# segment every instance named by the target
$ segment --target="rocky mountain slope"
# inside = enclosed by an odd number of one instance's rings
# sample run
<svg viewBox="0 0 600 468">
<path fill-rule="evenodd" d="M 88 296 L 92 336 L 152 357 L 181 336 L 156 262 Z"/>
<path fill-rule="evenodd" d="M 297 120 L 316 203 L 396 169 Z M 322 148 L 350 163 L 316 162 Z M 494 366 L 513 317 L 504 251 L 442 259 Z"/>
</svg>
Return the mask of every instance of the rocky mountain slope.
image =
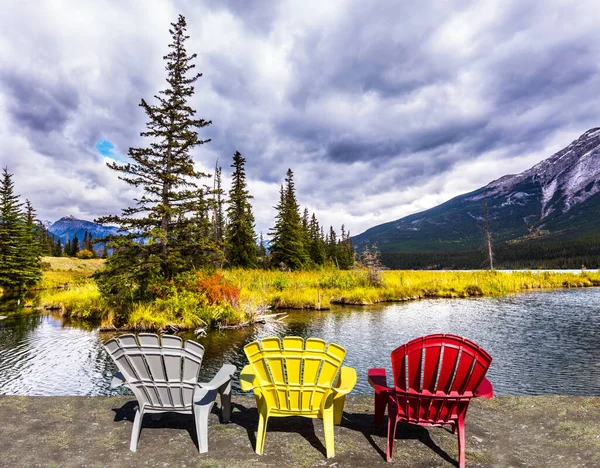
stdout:
<svg viewBox="0 0 600 468">
<path fill-rule="evenodd" d="M 91 233 L 93 238 L 102 238 L 110 234 L 118 234 L 118 227 L 105 226 L 89 221 L 78 219 L 70 215 L 62 218 L 55 222 L 47 226 L 49 231 L 59 238 L 64 245 L 67 239 L 72 240 L 74 236 L 78 236 L 79 242 L 83 241 L 85 232 Z"/>
<path fill-rule="evenodd" d="M 485 228 L 484 199 L 487 205 L 490 230 L 496 245 L 548 240 L 566 241 L 600 234 L 600 128 L 592 128 L 567 147 L 520 174 L 505 176 L 475 191 L 462 195 L 434 208 L 374 227 L 352 238 L 354 244 L 358 249 L 375 243 L 382 252 L 440 252 L 465 250 L 481 248 L 484 244 Z"/>
</svg>

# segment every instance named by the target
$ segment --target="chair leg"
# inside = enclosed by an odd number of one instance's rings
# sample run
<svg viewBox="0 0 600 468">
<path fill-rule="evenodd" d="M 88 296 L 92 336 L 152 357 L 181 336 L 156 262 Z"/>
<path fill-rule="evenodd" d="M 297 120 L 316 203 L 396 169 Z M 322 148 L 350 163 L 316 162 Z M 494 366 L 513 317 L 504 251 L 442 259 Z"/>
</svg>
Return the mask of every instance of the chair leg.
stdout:
<svg viewBox="0 0 600 468">
<path fill-rule="evenodd" d="M 259 415 L 259 420 L 256 437 L 256 445 L 255 452 L 260 455 L 264 454 L 263 453 L 264 445 L 265 441 L 267 424 L 268 420 L 268 414 L 266 405 L 264 403 L 258 405 Z"/>
<path fill-rule="evenodd" d="M 386 459 L 388 463 L 392 461 L 394 446 L 395 437 L 397 425 L 397 410 L 390 404 L 388 411 L 388 434 L 386 452 Z"/>
<path fill-rule="evenodd" d="M 325 440 L 326 452 L 327 458 L 331 458 L 335 456 L 334 441 L 334 422 L 335 408 L 331 408 L 323 411 L 323 420 Z"/>
<path fill-rule="evenodd" d="M 132 429 L 130 444 L 130 451 L 135 452 L 137 451 L 137 447 L 140 435 L 142 422 L 143 418 L 143 411 L 139 407 L 136 411 Z"/>
<path fill-rule="evenodd" d="M 194 406 L 194 416 L 197 435 L 198 443 L 199 453 L 206 453 L 208 450 L 208 420 L 213 404 L 214 403 L 202 405 L 196 404 Z"/>
<path fill-rule="evenodd" d="M 389 398 L 387 393 L 379 392 L 375 392 L 374 402 L 375 412 L 374 416 L 375 424 L 379 425 L 382 423 L 385 412 Z"/>
<path fill-rule="evenodd" d="M 463 417 L 459 417 L 457 425 L 458 427 L 458 438 L 459 460 L 459 468 L 465 468 L 466 463 L 465 456 L 465 422 Z"/>
<path fill-rule="evenodd" d="M 222 423 L 228 423 L 230 418 L 231 412 L 231 393 L 232 385 L 231 380 L 224 386 L 219 389 L 221 404 L 221 409 Z"/>
<path fill-rule="evenodd" d="M 335 425 L 340 425 L 342 420 L 343 413 L 343 409 L 345 404 L 345 395 L 340 395 L 338 394 L 333 401 L 334 406 L 333 410 L 334 422 Z"/>
</svg>

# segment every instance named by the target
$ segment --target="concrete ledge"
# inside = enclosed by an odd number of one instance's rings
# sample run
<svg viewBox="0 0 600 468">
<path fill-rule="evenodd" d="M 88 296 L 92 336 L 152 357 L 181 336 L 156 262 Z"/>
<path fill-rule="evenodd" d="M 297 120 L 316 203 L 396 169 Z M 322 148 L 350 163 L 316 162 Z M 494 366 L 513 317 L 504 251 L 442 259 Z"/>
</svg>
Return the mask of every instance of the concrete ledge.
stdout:
<svg viewBox="0 0 600 468">
<path fill-rule="evenodd" d="M 118 467 L 158 466 L 187 467 L 306 467 L 313 466 L 368 467 L 383 466 L 421 467 L 456 466 L 457 454 L 456 436 L 444 429 L 406 426 L 398 431 L 393 464 L 385 463 L 386 423 L 379 428 L 373 424 L 372 397 L 348 397 L 342 426 L 335 428 L 336 458 L 326 459 L 321 421 L 299 418 L 273 418 L 269 421 L 264 456 L 257 456 L 253 450 L 257 419 L 254 398 L 246 396 L 233 395 L 234 407 L 231 424 L 221 425 L 216 411 L 209 419 L 209 453 L 200 455 L 197 451 L 195 431 L 192 416 L 166 415 L 156 423 L 145 417 L 137 454 L 128 450 L 135 405 L 134 397 L 34 397 L 0 396 L 0 465 L 10 467 Z M 467 418 L 467 466 L 585 467 L 600 466 L 600 397 L 500 397 L 490 400 L 474 400 Z"/>
</svg>

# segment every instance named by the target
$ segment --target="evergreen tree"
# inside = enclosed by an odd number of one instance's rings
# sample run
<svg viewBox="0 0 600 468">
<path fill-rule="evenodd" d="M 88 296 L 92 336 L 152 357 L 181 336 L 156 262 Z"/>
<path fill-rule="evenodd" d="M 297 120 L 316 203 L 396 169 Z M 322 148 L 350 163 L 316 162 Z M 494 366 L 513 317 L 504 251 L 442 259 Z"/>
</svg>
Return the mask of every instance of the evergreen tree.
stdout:
<svg viewBox="0 0 600 468">
<path fill-rule="evenodd" d="M 227 209 L 226 243 L 227 260 L 231 266 L 255 268 L 258 262 L 258 256 L 254 226 L 255 221 L 252 211 L 252 207 L 249 200 L 253 198 L 247 189 L 245 169 L 245 159 L 237 150 L 233 157 L 233 162 L 231 166 L 234 170 L 232 176 L 232 185 L 229 194 L 229 205 Z"/>
<path fill-rule="evenodd" d="M 30 201 L 26 198 L 25 209 L 25 223 L 23 227 L 23 242 L 21 246 L 21 258 L 23 263 L 24 275 L 24 281 L 26 285 L 31 285 L 36 283 L 40 280 L 42 275 L 41 268 L 41 258 L 42 252 L 40 240 L 40 236 L 41 230 L 40 225 L 35 216 L 35 211 Z"/>
<path fill-rule="evenodd" d="M 303 213 L 301 220 L 301 233 L 302 237 L 303 249 L 308 258 L 309 264 L 311 259 L 310 256 L 310 247 L 311 243 L 310 232 L 310 221 L 308 208 L 305 207 Z"/>
<path fill-rule="evenodd" d="M 189 106 L 188 102 L 194 93 L 193 83 L 200 77 L 200 73 L 188 75 L 195 66 L 192 62 L 196 54 L 188 55 L 185 45 L 187 39 L 185 18 L 181 14 L 176 23 L 172 23 L 170 51 L 165 57 L 168 87 L 155 96 L 158 104 L 149 104 L 143 98 L 140 105 L 148 115 L 147 130 L 140 135 L 150 138 L 149 146 L 129 149 L 129 157 L 134 161 L 126 164 L 108 163 L 109 167 L 121 173 L 120 178 L 129 184 L 143 189 L 143 195 L 134 206 L 123 210 L 121 216 L 108 216 L 101 218 L 96 222 L 117 224 L 122 230 L 127 230 L 129 235 L 110 237 L 114 251 L 102 271 L 96 275 L 101 291 L 106 295 L 114 297 L 127 292 L 132 299 L 148 297 L 150 286 L 157 280 L 172 278 L 176 273 L 197 267 L 200 260 L 194 255 L 199 251 L 205 251 L 209 245 L 209 238 L 199 235 L 203 230 L 203 225 L 195 226 L 195 222 L 202 221 L 196 215 L 199 209 L 198 183 L 209 175 L 195 171 L 191 150 L 209 141 L 199 139 L 196 130 L 212 123 L 195 117 L 196 111 Z M 193 230 L 194 236 L 185 235 Z M 125 283 L 129 289 L 123 290 Z"/>
<path fill-rule="evenodd" d="M 351 269 L 354 264 L 354 251 L 351 240 L 349 232 L 346 233 L 344 224 L 341 228 L 341 238 L 338 244 L 338 249 L 337 249 L 339 268 L 342 269 Z"/>
<path fill-rule="evenodd" d="M 12 175 L 5 166 L 0 183 L 0 286 L 7 290 L 19 290 L 38 281 L 41 276 L 40 253 L 39 244 L 36 239 L 35 224 L 35 216 L 31 204 L 27 201 L 27 212 L 23 213 L 22 208 L 23 204 L 19 200 L 19 196 L 14 193 L 14 184 L 12 180 Z"/>
<path fill-rule="evenodd" d="M 19 254 L 19 246 L 22 241 L 22 204 L 19 200 L 19 196 L 14 194 L 14 183 L 12 180 L 12 175 L 5 166 L 2 175 L 2 179 L 0 185 L 0 286 L 6 289 L 18 289 L 22 288 L 23 266 L 20 261 Z"/>
<path fill-rule="evenodd" d="M 259 255 L 262 268 L 264 269 L 268 268 L 269 262 L 269 255 L 266 248 L 264 239 L 262 231 L 261 230 L 259 241 Z"/>
<path fill-rule="evenodd" d="M 58 238 L 56 243 L 54 245 L 52 255 L 57 257 L 61 257 L 63 255 L 63 251 L 62 244 L 60 238 Z"/>
<path fill-rule="evenodd" d="M 295 194 L 295 187 L 293 179 L 293 172 L 289 168 L 285 178 L 286 185 L 285 189 L 281 187 L 279 204 L 275 207 L 277 211 L 275 227 L 271 229 L 272 233 L 271 245 L 270 246 L 272 262 L 277 266 L 282 264 L 293 270 L 303 268 L 307 263 L 309 259 L 305 251 L 304 246 L 301 219 L 298 205 Z"/>
<path fill-rule="evenodd" d="M 310 241 L 309 254 L 311 259 L 314 264 L 318 265 L 322 265 L 325 263 L 326 255 L 325 245 L 320 227 L 316 217 L 313 212 L 310 222 L 309 226 L 310 236 Z"/>
<path fill-rule="evenodd" d="M 74 235 L 71 244 L 71 256 L 76 256 L 79 251 L 80 251 L 79 244 L 79 240 L 77 236 L 78 235 Z"/>
<path fill-rule="evenodd" d="M 67 238 L 64 248 L 64 254 L 67 256 L 73 256 L 72 249 L 71 241 Z"/>
<path fill-rule="evenodd" d="M 213 241 L 214 227 L 211 221 L 211 200 L 206 197 L 210 192 L 210 188 L 206 187 L 197 191 L 196 202 L 196 209 L 190 218 L 186 218 L 181 214 L 179 220 L 182 225 L 187 225 L 187 229 L 178 230 L 178 236 L 177 240 L 178 244 L 183 246 L 181 259 L 185 262 L 183 270 L 191 268 L 196 269 L 209 265 L 216 268 L 222 267 L 225 260 L 222 249 Z"/>
<path fill-rule="evenodd" d="M 330 230 L 328 237 L 328 248 L 327 253 L 329 258 L 333 261 L 335 265 L 339 268 L 338 255 L 337 235 L 335 231 L 331 225 Z"/>
<path fill-rule="evenodd" d="M 213 198 L 212 202 L 213 206 L 213 234 L 215 243 L 219 246 L 223 246 L 224 240 L 225 228 L 224 223 L 225 223 L 223 211 L 223 200 L 224 192 L 222 188 L 222 180 L 221 176 L 222 172 L 222 168 L 218 164 L 218 159 L 215 165 L 215 170 L 213 190 Z"/>
</svg>

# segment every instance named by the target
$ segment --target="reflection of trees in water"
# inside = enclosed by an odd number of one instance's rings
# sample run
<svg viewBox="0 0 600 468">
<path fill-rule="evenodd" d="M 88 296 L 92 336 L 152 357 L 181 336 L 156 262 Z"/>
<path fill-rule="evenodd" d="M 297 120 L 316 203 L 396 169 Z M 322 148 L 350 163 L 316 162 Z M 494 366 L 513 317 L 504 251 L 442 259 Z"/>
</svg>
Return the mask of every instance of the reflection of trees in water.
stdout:
<svg viewBox="0 0 600 468">
<path fill-rule="evenodd" d="M 0 321 L 0 350 L 6 349 L 13 349 L 26 339 L 29 334 L 37 328 L 41 321 L 41 316 L 39 312 L 24 308 L 25 296 L 21 295 L 0 297 L 0 314 L 8 317 Z"/>
</svg>

